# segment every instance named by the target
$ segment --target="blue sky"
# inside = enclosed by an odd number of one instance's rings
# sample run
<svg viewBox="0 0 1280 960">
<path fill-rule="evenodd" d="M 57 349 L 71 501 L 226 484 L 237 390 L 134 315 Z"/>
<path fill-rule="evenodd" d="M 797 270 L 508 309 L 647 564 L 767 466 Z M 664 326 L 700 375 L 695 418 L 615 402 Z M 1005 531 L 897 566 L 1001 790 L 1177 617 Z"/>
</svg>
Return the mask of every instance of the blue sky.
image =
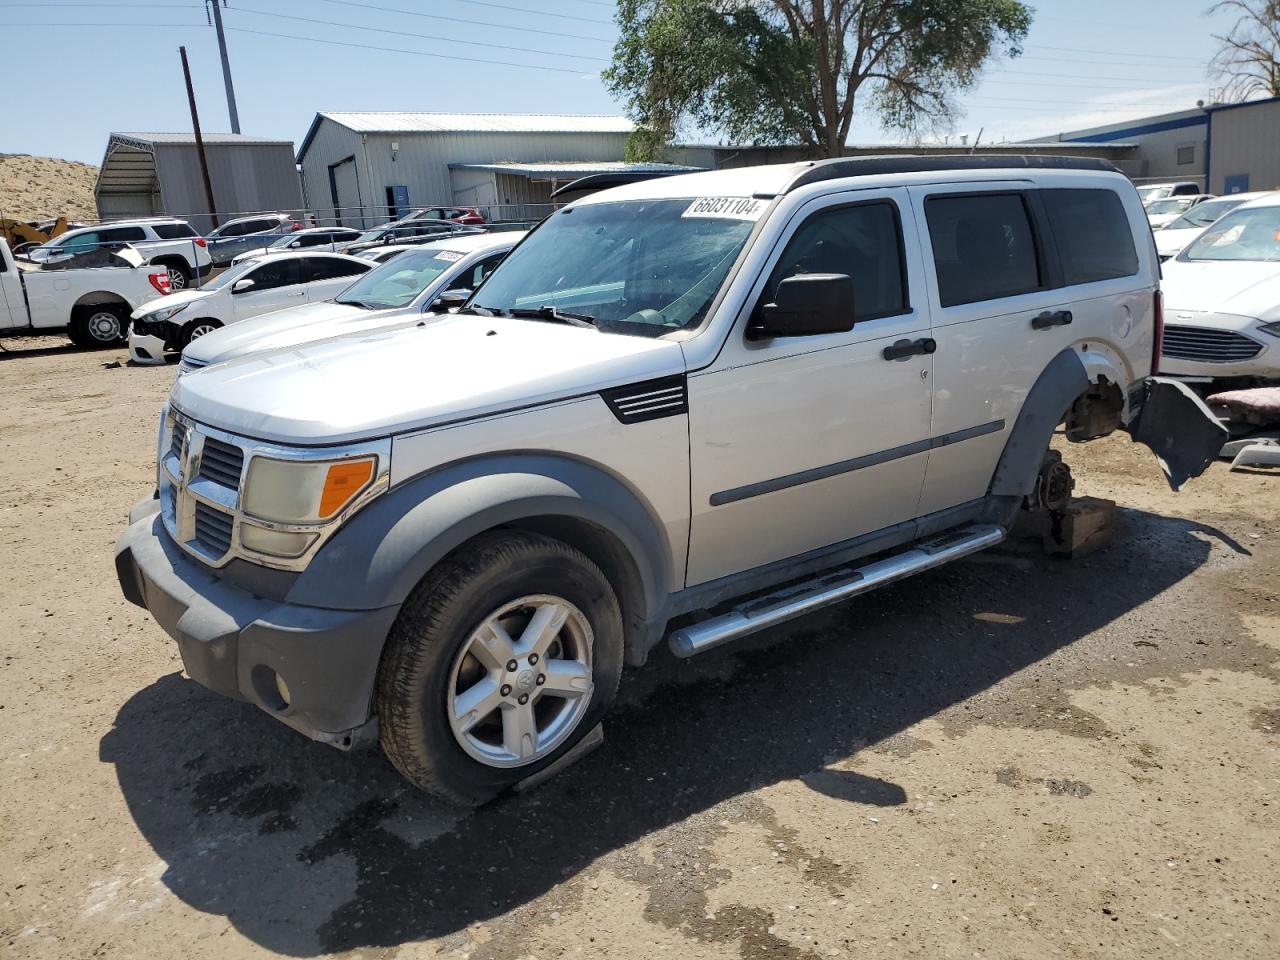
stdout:
<svg viewBox="0 0 1280 960">
<path fill-rule="evenodd" d="M 315 113 L 324 110 L 432 110 L 470 112 L 620 113 L 598 76 L 612 53 L 612 3 L 602 0 L 233 0 L 224 14 L 243 133 L 300 140 Z M 0 0 L 0 47 L 5 53 L 5 94 L 0 114 L 0 152 L 23 152 L 99 163 L 109 131 L 189 130 L 190 124 L 177 47 L 187 45 L 204 130 L 229 130 L 215 38 L 200 0 Z M 980 86 L 960 99 L 967 111 L 952 134 L 983 132 L 983 141 L 1011 140 L 1189 107 L 1213 89 L 1205 68 L 1225 23 L 1205 17 L 1207 0 L 1041 0 L 1023 57 L 990 65 Z M 854 143 L 895 141 L 865 112 L 852 132 Z"/>
</svg>

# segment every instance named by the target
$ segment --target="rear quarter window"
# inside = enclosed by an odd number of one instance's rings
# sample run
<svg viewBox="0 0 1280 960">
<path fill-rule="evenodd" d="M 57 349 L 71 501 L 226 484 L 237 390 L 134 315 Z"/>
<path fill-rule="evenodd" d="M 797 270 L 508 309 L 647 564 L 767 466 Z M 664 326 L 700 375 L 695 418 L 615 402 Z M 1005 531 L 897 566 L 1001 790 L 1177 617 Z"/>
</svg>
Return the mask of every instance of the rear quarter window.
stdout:
<svg viewBox="0 0 1280 960">
<path fill-rule="evenodd" d="M 153 224 L 153 229 L 158 237 L 168 240 L 192 238 L 198 236 L 194 230 L 187 224 L 161 224 Z"/>
<path fill-rule="evenodd" d="M 1065 285 L 1075 285 L 1137 275 L 1139 264 L 1131 228 L 1121 200 L 1114 191 L 1102 189 L 1044 189 L 1040 194 L 1058 247 Z"/>
</svg>

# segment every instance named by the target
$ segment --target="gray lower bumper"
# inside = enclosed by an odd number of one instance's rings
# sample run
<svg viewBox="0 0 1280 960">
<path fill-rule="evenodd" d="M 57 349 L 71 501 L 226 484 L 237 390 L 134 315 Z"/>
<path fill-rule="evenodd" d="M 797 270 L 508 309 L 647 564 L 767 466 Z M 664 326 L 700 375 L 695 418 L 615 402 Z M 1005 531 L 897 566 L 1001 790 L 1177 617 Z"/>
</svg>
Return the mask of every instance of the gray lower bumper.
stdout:
<svg viewBox="0 0 1280 960">
<path fill-rule="evenodd" d="M 117 542 L 115 560 L 121 589 L 128 600 L 149 610 L 161 627 L 177 642 L 187 674 L 205 687 L 228 696 L 249 701 L 313 739 L 344 748 L 359 744 L 372 735 L 371 704 L 379 657 L 398 606 L 366 611 L 341 611 L 306 607 L 259 598 L 232 584 L 182 552 L 165 533 L 158 512 L 158 500 L 140 502 L 130 513 L 130 524 Z M 275 676 L 282 678 L 289 692 L 289 703 L 283 702 Z"/>
</svg>

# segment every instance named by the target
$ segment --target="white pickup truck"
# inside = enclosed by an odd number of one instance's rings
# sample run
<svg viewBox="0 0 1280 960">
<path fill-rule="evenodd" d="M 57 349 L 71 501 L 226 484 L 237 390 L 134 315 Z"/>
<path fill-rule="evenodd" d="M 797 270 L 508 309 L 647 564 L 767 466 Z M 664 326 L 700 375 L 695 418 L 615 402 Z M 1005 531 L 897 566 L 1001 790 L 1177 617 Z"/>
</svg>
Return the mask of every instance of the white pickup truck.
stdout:
<svg viewBox="0 0 1280 960">
<path fill-rule="evenodd" d="M 128 247 L 113 254 L 95 252 L 84 259 L 105 265 L 77 267 L 72 263 L 52 267 L 15 260 L 6 242 L 0 239 L 0 337 L 37 333 L 50 334 L 65 330 L 73 343 L 82 348 L 117 346 L 124 343 L 130 313 L 143 302 L 170 293 L 168 270 L 162 266 L 149 264 L 134 250 Z"/>
</svg>

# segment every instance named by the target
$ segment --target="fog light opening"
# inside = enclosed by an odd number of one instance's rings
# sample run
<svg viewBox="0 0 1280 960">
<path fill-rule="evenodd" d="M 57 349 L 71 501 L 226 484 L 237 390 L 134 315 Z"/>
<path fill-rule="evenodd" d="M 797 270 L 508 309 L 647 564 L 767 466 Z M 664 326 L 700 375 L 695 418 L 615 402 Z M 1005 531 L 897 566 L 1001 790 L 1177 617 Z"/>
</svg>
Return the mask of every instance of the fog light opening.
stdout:
<svg viewBox="0 0 1280 960">
<path fill-rule="evenodd" d="M 264 665 L 257 665 L 252 672 L 252 682 L 254 690 L 263 706 L 272 711 L 281 712 L 288 710 L 292 702 L 291 692 L 284 678 L 273 669 Z"/>
</svg>

